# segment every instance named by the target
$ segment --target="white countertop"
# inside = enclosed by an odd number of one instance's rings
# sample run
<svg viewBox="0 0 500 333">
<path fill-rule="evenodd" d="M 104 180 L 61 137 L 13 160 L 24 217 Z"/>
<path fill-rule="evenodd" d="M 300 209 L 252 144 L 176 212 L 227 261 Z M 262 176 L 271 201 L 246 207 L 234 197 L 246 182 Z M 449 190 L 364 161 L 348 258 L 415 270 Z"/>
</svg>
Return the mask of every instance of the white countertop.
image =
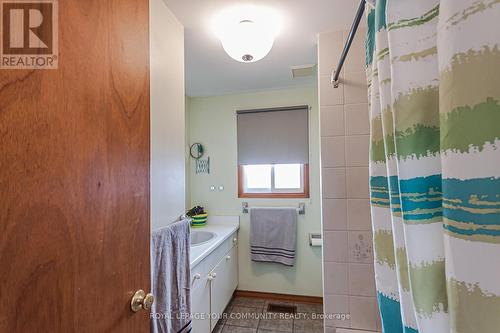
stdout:
<svg viewBox="0 0 500 333">
<path fill-rule="evenodd" d="M 193 268 L 199 263 L 239 228 L 239 216 L 209 216 L 207 223 L 207 226 L 200 228 L 193 228 L 192 231 L 207 231 L 215 233 L 216 235 L 211 241 L 197 246 L 191 246 L 190 251 L 190 267 Z"/>
</svg>

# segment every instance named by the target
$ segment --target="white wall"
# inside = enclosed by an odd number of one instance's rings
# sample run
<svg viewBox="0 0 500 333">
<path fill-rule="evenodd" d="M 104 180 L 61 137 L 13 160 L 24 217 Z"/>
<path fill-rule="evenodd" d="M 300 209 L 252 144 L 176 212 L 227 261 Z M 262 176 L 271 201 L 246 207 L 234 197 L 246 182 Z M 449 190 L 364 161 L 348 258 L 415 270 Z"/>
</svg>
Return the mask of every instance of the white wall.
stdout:
<svg viewBox="0 0 500 333">
<path fill-rule="evenodd" d="M 209 214 L 218 215 L 241 215 L 241 221 L 239 249 L 239 284 L 238 289 L 256 291 L 299 295 L 322 296 L 321 248 L 311 248 L 308 243 L 308 234 L 320 232 L 319 142 L 318 97 L 317 87 L 291 89 L 211 97 L 189 98 L 189 121 L 190 143 L 201 142 L 206 149 L 206 156 L 210 156 L 211 174 L 194 174 L 194 161 L 191 160 L 190 185 L 191 205 L 200 204 L 208 209 Z M 311 199 L 239 199 L 237 195 L 237 153 L 236 110 L 285 106 L 309 104 L 312 108 L 310 112 L 310 181 Z M 300 202 L 306 202 L 306 216 L 299 215 L 298 224 L 297 264 L 292 268 L 270 263 L 255 263 L 250 261 L 249 246 L 249 214 L 241 214 L 241 203 L 245 201 L 252 205 L 296 205 Z M 224 185 L 224 191 L 210 192 L 209 185 Z"/>
<path fill-rule="evenodd" d="M 357 34 L 345 63 L 342 75 L 342 84 L 335 90 L 330 82 L 330 74 L 337 64 L 349 31 L 338 31 L 319 34 L 319 68 L 322 178 L 324 250 L 324 271 L 325 309 L 326 313 L 349 313 L 352 320 L 344 321 L 326 320 L 326 327 L 343 327 L 367 330 L 380 329 L 375 290 L 369 196 L 368 166 L 369 150 L 369 118 L 364 49 L 365 29 L 358 29 Z"/>
<path fill-rule="evenodd" d="M 189 146 L 190 138 L 190 112 L 189 114 L 190 107 L 190 103 L 191 99 L 187 96 L 185 96 L 185 142 L 186 140 L 185 149 L 185 161 L 186 159 L 185 168 L 185 176 L 186 196 L 185 200 L 186 204 L 186 208 L 189 209 L 191 204 L 190 189 L 191 184 L 190 183 L 191 179 L 190 174 L 190 169 L 191 165 L 190 163 L 191 159 L 190 154 L 190 144 Z"/>
<path fill-rule="evenodd" d="M 184 29 L 162 0 L 150 0 L 150 64 L 151 72 L 150 76 L 151 92 L 151 185 L 151 226 L 153 230 L 166 225 L 176 220 L 185 210 L 185 111 L 184 56 Z"/>
</svg>

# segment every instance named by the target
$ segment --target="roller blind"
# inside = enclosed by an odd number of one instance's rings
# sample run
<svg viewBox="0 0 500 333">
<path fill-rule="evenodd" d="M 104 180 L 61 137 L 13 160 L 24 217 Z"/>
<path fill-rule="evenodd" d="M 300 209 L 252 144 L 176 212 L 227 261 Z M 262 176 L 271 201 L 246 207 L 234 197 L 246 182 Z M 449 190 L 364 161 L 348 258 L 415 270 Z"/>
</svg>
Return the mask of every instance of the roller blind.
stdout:
<svg viewBox="0 0 500 333">
<path fill-rule="evenodd" d="M 309 144 L 308 105 L 300 106 L 253 110 L 238 110 L 237 112 L 238 165 L 265 164 L 308 164 L 309 148 Z"/>
</svg>

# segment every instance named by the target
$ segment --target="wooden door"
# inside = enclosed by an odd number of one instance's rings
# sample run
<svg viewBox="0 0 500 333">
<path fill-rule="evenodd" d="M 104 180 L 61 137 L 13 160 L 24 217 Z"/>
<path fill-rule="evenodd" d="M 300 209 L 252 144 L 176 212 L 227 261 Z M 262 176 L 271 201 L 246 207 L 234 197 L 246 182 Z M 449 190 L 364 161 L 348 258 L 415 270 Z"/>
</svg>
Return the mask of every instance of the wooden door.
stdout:
<svg viewBox="0 0 500 333">
<path fill-rule="evenodd" d="M 130 310 L 130 299 L 137 289 L 150 290 L 149 242 L 150 237 L 149 206 L 149 61 L 148 0 L 59 0 L 59 62 L 57 70 L 0 70 L 0 332 L 149 332 L 149 314 L 143 311 L 134 314 Z"/>
</svg>

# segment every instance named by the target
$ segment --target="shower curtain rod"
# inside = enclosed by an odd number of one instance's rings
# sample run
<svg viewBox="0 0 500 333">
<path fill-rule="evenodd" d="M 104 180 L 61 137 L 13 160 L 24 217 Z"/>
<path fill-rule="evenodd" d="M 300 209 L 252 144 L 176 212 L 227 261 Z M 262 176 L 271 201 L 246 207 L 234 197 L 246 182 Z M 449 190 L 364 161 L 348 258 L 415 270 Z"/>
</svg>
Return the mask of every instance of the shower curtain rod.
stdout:
<svg viewBox="0 0 500 333">
<path fill-rule="evenodd" d="M 361 0 L 359 5 L 352 25 L 349 34 L 348 38 L 342 52 L 337 68 L 332 72 L 331 79 L 331 83 L 333 84 L 334 88 L 338 88 L 340 83 L 339 76 L 344 63 L 350 48 L 358 27 L 361 19 L 363 15 L 365 6 L 365 0 Z"/>
</svg>

